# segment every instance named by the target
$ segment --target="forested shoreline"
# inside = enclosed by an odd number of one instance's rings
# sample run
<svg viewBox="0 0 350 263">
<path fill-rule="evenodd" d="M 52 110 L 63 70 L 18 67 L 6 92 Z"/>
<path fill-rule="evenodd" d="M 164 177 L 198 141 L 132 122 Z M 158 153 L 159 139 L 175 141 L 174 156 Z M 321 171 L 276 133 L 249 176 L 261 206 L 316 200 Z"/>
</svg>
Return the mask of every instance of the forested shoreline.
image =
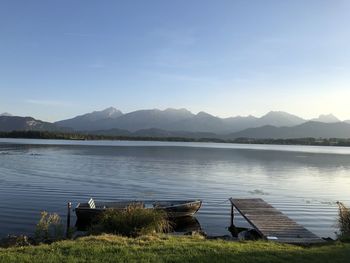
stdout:
<svg viewBox="0 0 350 263">
<path fill-rule="evenodd" d="M 227 143 L 254 144 L 264 144 L 287 145 L 302 145 L 325 146 L 350 146 L 350 139 L 332 138 L 310 138 L 276 139 L 265 139 L 243 138 L 230 139 L 212 138 L 200 138 L 178 137 L 166 137 L 138 136 L 122 136 L 104 135 L 76 132 L 61 132 L 39 131 L 13 131 L 9 132 L 0 132 L 0 138 L 15 138 L 38 139 L 46 139 L 69 140 L 120 140 L 143 141 L 168 141 L 172 142 L 176 141 L 181 142 L 204 142 Z"/>
</svg>

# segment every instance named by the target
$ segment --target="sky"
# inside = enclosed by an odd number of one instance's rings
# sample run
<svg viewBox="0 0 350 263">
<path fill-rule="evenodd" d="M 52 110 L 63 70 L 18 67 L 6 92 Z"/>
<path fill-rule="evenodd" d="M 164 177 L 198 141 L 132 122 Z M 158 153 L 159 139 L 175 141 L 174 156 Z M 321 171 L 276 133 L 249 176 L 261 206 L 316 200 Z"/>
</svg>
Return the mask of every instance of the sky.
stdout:
<svg viewBox="0 0 350 263">
<path fill-rule="evenodd" d="M 160 0 L 138 1 L 90 0 L 0 0 L 0 111 L 22 116 L 29 116 L 48 121 L 54 121 L 113 106 L 125 112 L 143 109 L 187 108 L 195 113 L 203 111 L 222 117 L 251 115 L 260 116 L 272 110 L 282 110 L 308 119 L 323 114 L 334 113 L 339 119 L 350 119 L 350 1 L 344 0 L 241 0 L 178 0 L 174 1 Z"/>
</svg>

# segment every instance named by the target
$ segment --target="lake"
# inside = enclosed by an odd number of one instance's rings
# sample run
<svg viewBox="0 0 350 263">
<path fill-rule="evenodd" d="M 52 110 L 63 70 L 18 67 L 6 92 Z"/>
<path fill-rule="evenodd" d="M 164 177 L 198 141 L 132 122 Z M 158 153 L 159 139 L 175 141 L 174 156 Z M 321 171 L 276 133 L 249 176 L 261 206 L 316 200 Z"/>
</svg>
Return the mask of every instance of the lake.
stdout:
<svg viewBox="0 0 350 263">
<path fill-rule="evenodd" d="M 323 237 L 333 237 L 336 230 L 337 207 L 335 202 L 339 200 L 350 205 L 350 148 L 334 147 L 258 145 L 203 143 L 120 141 L 78 141 L 7 139 L 0 139 L 0 236 L 22 233 L 28 234 L 32 233 L 42 210 L 59 213 L 65 220 L 66 204 L 69 200 L 75 205 L 92 197 L 97 200 L 104 201 L 122 199 L 202 199 L 204 204 L 196 216 L 203 230 L 212 235 L 229 235 L 230 209 L 228 197 L 243 198 L 262 198 L 316 234 Z M 235 224 L 241 226 L 248 226 L 241 217 L 235 217 Z"/>
</svg>

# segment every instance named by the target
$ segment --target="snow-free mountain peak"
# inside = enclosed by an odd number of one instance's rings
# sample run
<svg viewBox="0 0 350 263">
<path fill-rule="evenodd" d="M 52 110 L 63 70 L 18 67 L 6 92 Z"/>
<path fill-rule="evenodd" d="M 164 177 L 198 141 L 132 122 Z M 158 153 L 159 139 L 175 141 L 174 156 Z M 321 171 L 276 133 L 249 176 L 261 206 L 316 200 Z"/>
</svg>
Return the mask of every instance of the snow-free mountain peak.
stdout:
<svg viewBox="0 0 350 263">
<path fill-rule="evenodd" d="M 337 117 L 332 114 L 322 114 L 317 118 L 312 119 L 312 121 L 314 121 L 326 123 L 331 123 L 340 122 L 340 121 Z"/>
<path fill-rule="evenodd" d="M 185 118 L 189 118 L 194 116 L 194 114 L 188 110 L 184 108 L 177 109 L 173 108 L 168 108 L 163 111 L 163 112 L 167 114 L 175 115 L 182 119 Z"/>
<path fill-rule="evenodd" d="M 17 131 L 60 131 L 65 130 L 59 128 L 55 125 L 51 123 L 35 119 L 31 117 L 8 116 L 0 116 L 0 131 L 4 132 Z"/>
<path fill-rule="evenodd" d="M 119 110 L 113 107 L 110 107 L 106 108 L 107 109 L 101 111 L 101 115 L 103 115 L 103 113 L 106 117 L 113 118 L 118 117 L 122 115 L 122 112 Z"/>
<path fill-rule="evenodd" d="M 180 109 L 172 108 L 168 108 L 163 111 L 168 112 L 180 112 L 185 113 L 192 114 L 190 111 L 185 108 L 178 108 Z"/>
<path fill-rule="evenodd" d="M 258 122 L 259 126 L 270 125 L 272 125 L 278 127 L 289 126 L 293 126 L 301 124 L 305 122 L 306 120 L 295 115 L 286 112 L 280 111 L 270 111 L 265 115 L 260 118 Z"/>
<path fill-rule="evenodd" d="M 197 113 L 197 116 L 200 117 L 217 118 L 216 117 L 206 112 L 202 111 L 201 111 Z"/>
<path fill-rule="evenodd" d="M 13 115 L 7 112 L 3 112 L 5 113 L 1 113 L 0 116 L 13 116 Z"/>
<path fill-rule="evenodd" d="M 55 124 L 61 127 L 69 127 L 75 130 L 97 130 L 101 127 L 95 124 L 101 120 L 112 120 L 119 117 L 123 115 L 121 111 L 116 109 L 112 107 L 110 107 L 100 111 L 93 111 L 93 112 L 77 116 L 73 118 L 56 122 Z"/>
</svg>

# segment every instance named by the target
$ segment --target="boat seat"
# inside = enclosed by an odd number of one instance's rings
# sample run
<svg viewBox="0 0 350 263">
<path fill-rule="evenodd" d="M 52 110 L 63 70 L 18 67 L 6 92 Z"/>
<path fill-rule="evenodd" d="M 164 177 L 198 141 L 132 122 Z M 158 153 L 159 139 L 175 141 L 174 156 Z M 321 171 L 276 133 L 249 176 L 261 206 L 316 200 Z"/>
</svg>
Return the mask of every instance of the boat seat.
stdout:
<svg viewBox="0 0 350 263">
<path fill-rule="evenodd" d="M 90 208 L 95 209 L 96 207 L 95 202 L 91 197 L 88 203 Z"/>
</svg>

